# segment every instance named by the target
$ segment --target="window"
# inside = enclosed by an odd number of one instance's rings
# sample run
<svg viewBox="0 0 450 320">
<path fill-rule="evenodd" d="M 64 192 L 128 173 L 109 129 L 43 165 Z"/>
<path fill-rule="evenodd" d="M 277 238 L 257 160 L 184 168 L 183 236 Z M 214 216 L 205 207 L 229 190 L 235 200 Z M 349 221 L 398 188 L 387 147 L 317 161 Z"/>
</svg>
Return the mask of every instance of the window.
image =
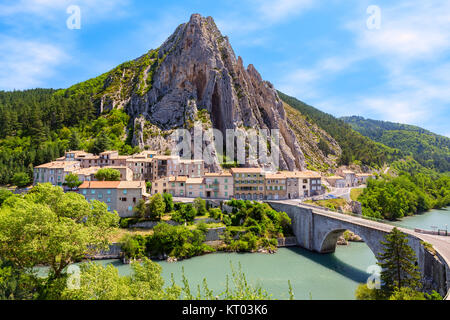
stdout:
<svg viewBox="0 0 450 320">
<path fill-rule="evenodd" d="M 107 194 L 111 194 L 111 190 L 109 188 L 107 191 Z"/>
<path fill-rule="evenodd" d="M 93 188 L 91 191 L 91 194 L 95 194 L 95 190 Z"/>
<path fill-rule="evenodd" d="M 132 206 L 128 206 L 128 211 L 132 211 L 133 210 Z"/>
<path fill-rule="evenodd" d="M 124 202 L 128 201 L 127 200 L 127 198 L 125 197 L 120 199 Z"/>
<path fill-rule="evenodd" d="M 111 211 L 111 207 L 109 205 L 107 209 L 109 211 Z"/>
<path fill-rule="evenodd" d="M 107 198 L 107 203 L 110 203 L 111 202 L 111 198 Z"/>
<path fill-rule="evenodd" d="M 87 190 L 83 190 L 82 193 L 84 195 L 88 194 L 87 193 Z"/>
<path fill-rule="evenodd" d="M 228 197 L 228 192 L 225 192 L 225 197 Z"/>
<path fill-rule="evenodd" d="M 123 194 L 127 195 L 125 194 L 127 194 L 127 190 L 125 190 L 127 189 L 123 190 Z"/>
<path fill-rule="evenodd" d="M 224 180 L 225 183 L 228 183 L 228 179 L 226 177 Z"/>
<path fill-rule="evenodd" d="M 98 193 L 98 195 L 97 195 L 99 199 L 103 198 L 103 197 L 102 193 Z"/>
</svg>

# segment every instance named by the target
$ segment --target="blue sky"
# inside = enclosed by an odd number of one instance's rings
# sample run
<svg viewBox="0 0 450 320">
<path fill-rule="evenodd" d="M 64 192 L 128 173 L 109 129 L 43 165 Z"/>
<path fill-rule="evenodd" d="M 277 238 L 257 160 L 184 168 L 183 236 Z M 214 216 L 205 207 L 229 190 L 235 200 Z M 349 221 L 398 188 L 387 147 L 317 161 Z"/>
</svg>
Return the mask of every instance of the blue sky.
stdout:
<svg viewBox="0 0 450 320">
<path fill-rule="evenodd" d="M 236 54 L 243 57 L 245 64 L 254 64 L 265 80 L 272 82 L 278 89 L 335 116 L 358 115 L 371 118 L 419 125 L 434 132 L 450 137 L 450 4 L 449 0 L 433 1 L 330 0 L 326 1 L 300 0 L 251 0 L 203 1 L 83 0 L 0 0 L 0 90 L 25 89 L 39 87 L 63 88 L 106 72 L 122 62 L 133 59 L 158 46 L 182 23 L 187 21 L 193 12 L 213 17 L 224 35 L 228 35 Z M 78 5 L 81 10 L 81 29 L 69 30 L 65 23 L 70 15 L 66 11 L 70 5 Z M 380 7 L 381 24 L 379 29 L 369 29 L 366 24 L 371 15 L 366 12 L 370 4 Z"/>
</svg>

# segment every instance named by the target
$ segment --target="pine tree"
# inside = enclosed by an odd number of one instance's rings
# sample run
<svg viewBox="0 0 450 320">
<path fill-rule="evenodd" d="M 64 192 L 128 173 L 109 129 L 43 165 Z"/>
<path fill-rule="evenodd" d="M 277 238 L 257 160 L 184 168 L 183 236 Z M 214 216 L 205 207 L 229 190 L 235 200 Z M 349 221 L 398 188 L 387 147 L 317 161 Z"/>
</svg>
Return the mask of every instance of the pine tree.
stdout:
<svg viewBox="0 0 450 320">
<path fill-rule="evenodd" d="M 382 269 L 381 275 L 381 279 L 383 282 L 382 290 L 391 295 L 396 289 L 400 289 L 406 287 L 416 290 L 420 289 L 421 285 L 420 281 L 421 277 L 420 273 L 418 269 L 416 256 L 414 251 L 408 244 L 407 235 L 395 228 L 390 233 L 385 236 L 386 242 L 380 242 L 384 246 L 383 251 L 378 257 L 380 262 L 378 263 Z"/>
<path fill-rule="evenodd" d="M 81 145 L 81 141 L 77 132 L 76 131 L 72 131 L 69 142 L 69 146 L 70 150 L 79 150 Z"/>
<path fill-rule="evenodd" d="M 111 145 L 111 141 L 107 135 L 103 130 L 97 137 L 94 142 L 92 149 L 92 151 L 94 154 L 98 154 L 108 149 Z"/>
</svg>

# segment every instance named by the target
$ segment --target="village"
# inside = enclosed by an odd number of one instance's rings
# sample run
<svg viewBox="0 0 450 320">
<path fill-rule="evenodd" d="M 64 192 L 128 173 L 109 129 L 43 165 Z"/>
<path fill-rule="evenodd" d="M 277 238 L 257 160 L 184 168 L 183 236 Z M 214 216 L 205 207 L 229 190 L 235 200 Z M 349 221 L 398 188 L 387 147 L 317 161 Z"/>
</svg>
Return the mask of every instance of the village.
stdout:
<svg viewBox="0 0 450 320">
<path fill-rule="evenodd" d="M 34 167 L 34 185 L 40 183 L 48 183 L 66 188 L 65 181 L 68 174 L 76 175 L 81 183 L 77 190 L 88 200 L 96 199 L 107 204 L 110 211 L 117 211 L 121 217 L 128 217 L 133 216 L 133 209 L 141 199 L 145 201 L 157 193 L 168 193 L 177 198 L 198 198 L 224 200 L 233 199 L 256 200 L 260 201 L 267 200 L 303 199 L 326 194 L 329 189 L 351 188 L 364 184 L 371 174 L 365 173 L 359 174 L 349 170 L 338 170 L 337 175 L 327 177 L 316 171 L 289 171 L 267 172 L 260 168 L 233 168 L 219 172 L 207 172 L 203 160 L 189 160 L 183 159 L 178 156 L 160 155 L 153 151 L 143 151 L 137 154 L 127 156 L 119 155 L 118 151 L 105 151 L 97 155 L 92 154 L 81 151 L 67 151 L 63 157 L 49 163 Z M 98 181 L 95 174 L 100 170 L 106 168 L 116 170 L 120 173 L 119 181 Z"/>
</svg>

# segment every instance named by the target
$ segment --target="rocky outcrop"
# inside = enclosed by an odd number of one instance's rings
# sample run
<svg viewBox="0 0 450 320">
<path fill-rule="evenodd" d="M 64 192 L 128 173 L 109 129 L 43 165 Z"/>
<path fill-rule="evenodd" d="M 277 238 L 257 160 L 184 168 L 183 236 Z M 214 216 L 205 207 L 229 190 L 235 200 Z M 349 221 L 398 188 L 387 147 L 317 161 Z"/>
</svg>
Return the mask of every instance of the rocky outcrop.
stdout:
<svg viewBox="0 0 450 320">
<path fill-rule="evenodd" d="M 203 150 L 214 145 L 214 138 L 206 134 L 210 128 L 218 129 L 225 135 L 226 129 L 241 130 L 247 133 L 254 129 L 279 130 L 279 146 L 280 150 L 279 169 L 289 170 L 314 169 L 325 171 L 336 165 L 336 159 L 341 155 L 341 149 L 334 139 L 316 125 L 307 121 L 300 113 L 284 105 L 272 84 L 264 80 L 252 64 L 245 67 L 241 57 L 236 57 L 227 37 L 222 35 L 212 18 L 194 14 L 187 23 L 181 24 L 169 38 L 157 50 L 152 50 L 138 58 L 124 63 L 105 74 L 75 86 L 81 90 L 89 89 L 100 113 L 116 108 L 125 110 L 131 118 L 127 133 L 133 144 L 142 148 L 152 149 L 163 154 L 173 151 L 177 141 L 171 135 L 175 129 L 181 128 L 190 130 L 192 136 L 196 124 L 200 125 L 204 137 Z M 211 171 L 220 170 L 219 159 L 221 152 L 212 147 L 213 162 L 206 166 Z M 246 156 L 248 166 L 263 165 L 264 159 L 258 158 L 254 164 Z M 250 150 L 247 142 L 246 150 Z"/>
<path fill-rule="evenodd" d="M 200 110 L 206 110 L 209 115 L 210 127 L 217 128 L 225 134 L 225 129 L 278 129 L 280 133 L 280 168 L 289 170 L 304 169 L 306 165 L 304 153 L 298 140 L 287 121 L 283 104 L 272 84 L 264 80 L 252 64 L 245 69 L 242 58 L 236 57 L 227 37 L 222 35 L 211 17 L 206 18 L 194 13 L 188 23 L 180 25 L 158 50 L 154 50 L 130 63 L 122 66 L 106 78 L 102 93 L 98 97 L 101 102 L 101 111 L 122 106 L 134 120 L 133 143 L 142 147 L 147 146 L 163 152 L 172 149 L 175 142 L 168 139 L 169 133 L 172 129 L 183 128 L 192 129 Z M 151 126 L 155 126 L 161 131 L 159 135 L 148 134 Z M 212 169 L 218 169 L 217 160 Z"/>
</svg>

